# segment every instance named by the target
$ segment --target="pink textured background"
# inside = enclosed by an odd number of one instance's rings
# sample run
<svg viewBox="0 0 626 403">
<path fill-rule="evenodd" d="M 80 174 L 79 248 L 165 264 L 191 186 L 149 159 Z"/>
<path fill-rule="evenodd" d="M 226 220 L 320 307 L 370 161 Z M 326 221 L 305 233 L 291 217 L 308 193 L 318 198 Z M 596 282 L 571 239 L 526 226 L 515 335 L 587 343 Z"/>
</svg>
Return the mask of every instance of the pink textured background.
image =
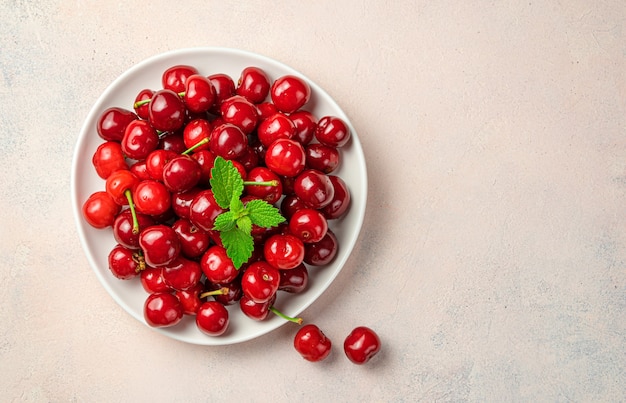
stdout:
<svg viewBox="0 0 626 403">
<path fill-rule="evenodd" d="M 0 170 L 2 174 L 0 200 L 0 387 L 4 401 L 285 401 L 618 401 L 626 397 L 626 8 L 622 1 L 407 1 L 225 2 L 205 1 L 101 2 L 47 0 L 0 3 Z M 317 365 L 303 361 L 290 346 L 295 329 L 287 325 L 268 335 L 240 345 L 204 348 L 172 341 L 139 324 L 110 299 L 87 264 L 76 233 L 69 196 L 71 156 L 83 120 L 105 86 L 134 64 L 163 51 L 198 46 L 233 47 L 260 53 L 290 65 L 314 80 L 338 101 L 357 129 L 367 158 L 370 189 L 364 229 L 348 264 L 328 291 L 303 316 L 321 326 L 336 345 L 331 358 Z M 375 327 L 384 342 L 384 352 L 365 367 L 351 365 L 340 350 L 343 338 L 356 324 Z"/>
</svg>

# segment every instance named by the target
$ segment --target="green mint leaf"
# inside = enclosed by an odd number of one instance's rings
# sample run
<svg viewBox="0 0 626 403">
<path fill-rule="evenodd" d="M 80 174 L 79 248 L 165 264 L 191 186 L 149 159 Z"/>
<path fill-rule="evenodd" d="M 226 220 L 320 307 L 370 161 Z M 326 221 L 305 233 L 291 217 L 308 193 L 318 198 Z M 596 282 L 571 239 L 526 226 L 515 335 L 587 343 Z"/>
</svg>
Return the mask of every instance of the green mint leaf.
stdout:
<svg viewBox="0 0 626 403">
<path fill-rule="evenodd" d="M 226 250 L 228 256 L 232 261 L 235 268 L 239 269 L 243 264 L 249 260 L 254 249 L 254 241 L 252 236 L 242 231 L 241 229 L 235 227 L 229 230 L 220 232 L 220 236 L 222 243 Z"/>
<path fill-rule="evenodd" d="M 214 230 L 223 231 L 227 231 L 235 227 L 236 221 L 235 216 L 232 211 L 227 211 L 222 213 L 216 217 L 214 224 Z"/>
<path fill-rule="evenodd" d="M 235 198 L 231 200 L 229 205 L 231 210 L 234 215 L 235 219 L 240 217 L 244 212 L 245 211 L 245 207 L 242 201 L 238 198 Z"/>
<path fill-rule="evenodd" d="M 244 215 L 236 220 L 236 226 L 241 230 L 247 234 L 251 234 L 252 228 L 252 222 L 249 216 L 248 215 Z"/>
<path fill-rule="evenodd" d="M 211 171 L 211 176 L 210 183 L 216 201 L 219 206 L 224 209 L 229 208 L 232 200 L 240 198 L 244 187 L 242 178 L 239 172 L 234 166 L 232 162 L 218 156 L 214 161 L 214 165 Z"/>
<path fill-rule="evenodd" d="M 259 199 L 250 200 L 246 205 L 246 210 L 252 223 L 265 228 L 275 227 L 286 219 L 282 216 L 277 208 L 263 200 Z"/>
</svg>

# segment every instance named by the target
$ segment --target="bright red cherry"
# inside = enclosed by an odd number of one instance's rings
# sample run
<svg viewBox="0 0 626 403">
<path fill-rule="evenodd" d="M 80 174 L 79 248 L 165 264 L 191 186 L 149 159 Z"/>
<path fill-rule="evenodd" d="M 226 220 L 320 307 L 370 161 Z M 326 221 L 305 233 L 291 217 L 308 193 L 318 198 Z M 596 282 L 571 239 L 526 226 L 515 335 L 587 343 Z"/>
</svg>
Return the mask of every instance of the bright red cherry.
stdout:
<svg viewBox="0 0 626 403">
<path fill-rule="evenodd" d="M 172 227 L 178 236 L 181 244 L 181 251 L 182 255 L 190 259 L 194 259 L 198 258 L 209 248 L 210 240 L 208 233 L 196 227 L 187 218 L 180 218 L 172 224 Z"/>
<path fill-rule="evenodd" d="M 119 170 L 112 173 L 107 179 L 105 183 L 105 188 L 107 192 L 114 199 L 116 203 L 122 206 L 128 205 L 129 201 L 126 192 L 131 192 L 137 185 L 140 181 L 130 170 Z"/>
<path fill-rule="evenodd" d="M 171 90 L 176 93 L 179 93 L 185 91 L 185 84 L 188 78 L 193 75 L 198 74 L 198 70 L 194 66 L 186 65 L 175 65 L 167 69 L 163 72 L 162 77 L 161 83 L 163 88 Z"/>
<path fill-rule="evenodd" d="M 276 298 L 275 294 L 270 300 L 263 302 L 256 302 L 251 299 L 244 294 L 239 301 L 240 310 L 248 317 L 254 320 L 259 321 L 263 321 L 268 317 L 270 312 L 270 308 L 273 304 Z"/>
<path fill-rule="evenodd" d="M 334 188 L 331 181 L 327 175 L 319 171 L 311 169 L 306 169 L 301 174 L 296 177 L 294 184 L 294 192 L 300 199 L 312 208 L 318 209 L 322 208 L 331 203 L 334 196 Z"/>
<path fill-rule="evenodd" d="M 183 133 L 184 144 L 187 148 L 191 148 L 201 141 L 209 141 L 212 129 L 212 124 L 206 119 L 200 119 L 195 119 L 186 124 Z M 208 142 L 206 144 L 200 145 L 194 148 L 194 152 L 210 149 Z"/>
<path fill-rule="evenodd" d="M 256 127 L 258 123 L 258 111 L 255 105 L 242 96 L 236 95 L 225 100 L 220 107 L 221 116 L 224 122 L 232 124 L 238 127 L 246 134 L 250 134 Z"/>
<path fill-rule="evenodd" d="M 294 137 L 296 128 L 291 120 L 287 116 L 282 113 L 275 113 L 275 114 L 265 119 L 258 125 L 257 134 L 259 140 L 266 148 L 277 139 L 290 139 Z"/>
<path fill-rule="evenodd" d="M 172 90 L 164 89 L 155 92 L 149 104 L 149 120 L 150 124 L 154 129 L 165 132 L 178 130 L 182 127 L 185 121 L 186 111 L 184 103 L 178 94 Z"/>
<path fill-rule="evenodd" d="M 199 297 L 204 289 L 204 285 L 200 282 L 186 290 L 175 291 L 174 293 L 179 300 L 181 304 L 183 309 L 183 313 L 187 315 L 195 315 L 198 311 L 203 302 Z"/>
<path fill-rule="evenodd" d="M 352 330 L 350 334 L 346 338 L 344 342 L 344 351 L 348 359 L 352 362 L 358 365 L 365 364 L 379 352 L 381 348 L 381 342 L 379 336 L 370 328 L 363 326 L 359 326 Z"/>
<path fill-rule="evenodd" d="M 155 222 L 152 217 L 141 213 L 136 213 L 138 228 L 139 232 L 135 233 L 133 229 L 133 221 L 130 209 L 126 209 L 119 213 L 115 219 L 113 226 L 113 235 L 116 242 L 129 249 L 139 249 L 139 233 L 144 229 L 155 224 Z"/>
<path fill-rule="evenodd" d="M 200 113 L 208 111 L 215 104 L 215 89 L 207 77 L 197 74 L 187 77 L 185 84 L 185 93 L 183 99 L 184 103 L 189 111 L 193 113 Z"/>
<path fill-rule="evenodd" d="M 163 168 L 163 182 L 170 192 L 184 192 L 191 189 L 197 185 L 201 178 L 201 166 L 195 159 L 188 155 L 178 155 L 165 164 Z"/>
<path fill-rule="evenodd" d="M 162 224 L 158 224 L 147 228 L 142 231 L 139 237 L 139 243 L 144 255 L 145 262 L 152 267 L 166 266 L 173 262 L 180 254 L 180 242 L 175 232 L 170 226 Z"/>
<path fill-rule="evenodd" d="M 199 264 L 195 261 L 178 256 L 178 257 L 168 264 L 163 266 L 162 276 L 165 283 L 173 289 L 179 291 L 186 290 L 194 286 L 200 282 L 202 275 L 202 271 Z"/>
<path fill-rule="evenodd" d="M 83 203 L 82 212 L 84 218 L 92 227 L 100 229 L 112 226 L 118 213 L 120 212 L 121 208 L 107 192 L 103 191 L 96 191 Z"/>
<path fill-rule="evenodd" d="M 290 234 L 274 234 L 265 241 L 264 248 L 264 257 L 267 263 L 278 269 L 285 270 L 292 269 L 302 263 L 305 255 L 305 248 L 302 240 L 295 236 Z"/>
<path fill-rule="evenodd" d="M 216 203 L 212 190 L 205 190 L 198 193 L 192 201 L 190 205 L 190 214 L 189 218 L 192 223 L 199 228 L 205 231 L 212 231 L 213 229 L 216 217 L 225 211 Z"/>
<path fill-rule="evenodd" d="M 159 138 L 155 129 L 145 120 L 133 120 L 127 126 L 124 135 L 121 141 L 122 152 L 129 158 L 137 160 L 145 159 L 152 151 L 156 150 L 159 144 Z"/>
<path fill-rule="evenodd" d="M 219 74 L 214 74 L 207 77 L 213 86 L 215 91 L 215 106 L 213 112 L 219 111 L 219 108 L 223 101 L 235 95 L 235 86 L 234 82 L 230 76 L 222 73 L 217 73 Z"/>
<path fill-rule="evenodd" d="M 299 110 L 289 115 L 290 120 L 292 121 L 295 127 L 295 132 L 293 138 L 300 142 L 301 144 L 306 145 L 310 143 L 314 137 L 314 134 L 317 127 L 317 117 L 310 112 L 305 110 Z"/>
<path fill-rule="evenodd" d="M 310 86 L 302 79 L 293 75 L 286 75 L 275 80 L 271 88 L 270 93 L 272 101 L 280 111 L 287 113 L 291 113 L 295 112 L 304 106 L 309 101 L 311 94 Z"/>
<path fill-rule="evenodd" d="M 243 69 L 237 83 L 236 93 L 248 99 L 251 103 L 258 104 L 265 100 L 270 90 L 270 80 L 266 73 L 260 68 L 251 66 Z"/>
<path fill-rule="evenodd" d="M 216 301 L 207 301 L 202 304 L 196 314 L 196 324 L 199 330 L 205 334 L 211 336 L 219 336 L 225 333 L 229 324 L 229 315 L 228 311 L 223 305 Z"/>
<path fill-rule="evenodd" d="M 351 198 L 349 190 L 346 183 L 339 176 L 329 175 L 329 179 L 331 180 L 334 190 L 334 195 L 331 202 L 326 206 L 320 210 L 327 219 L 336 219 L 340 218 L 346 214 L 350 206 Z"/>
<path fill-rule="evenodd" d="M 210 144 L 210 149 L 216 156 L 220 156 L 228 160 L 233 160 L 243 155 L 247 148 L 248 143 L 246 134 L 236 125 L 228 123 L 225 123 L 214 127 L 211 133 Z"/>
<path fill-rule="evenodd" d="M 277 174 L 276 174 L 266 167 L 258 166 L 249 171 L 246 177 L 246 182 L 266 182 L 275 181 L 276 186 L 264 185 L 245 185 L 244 190 L 247 195 L 253 196 L 264 200 L 271 204 L 278 202 L 282 196 L 282 183 Z"/>
<path fill-rule="evenodd" d="M 232 261 L 228 256 L 225 249 L 221 246 L 215 245 L 207 249 L 207 250 L 202 256 L 200 262 L 201 268 L 207 279 L 213 283 L 221 284 L 225 283 L 229 283 L 235 280 L 239 274 Z"/>
<path fill-rule="evenodd" d="M 319 327 L 313 324 L 306 324 L 299 329 L 294 338 L 294 347 L 299 354 L 307 361 L 316 362 L 321 361 L 328 357 L 332 349 L 332 341 L 321 331 Z"/>
<path fill-rule="evenodd" d="M 315 133 L 315 138 L 321 143 L 333 147 L 342 147 L 349 141 L 351 134 L 350 130 L 346 122 L 339 117 L 331 116 L 324 116 L 319 121 Z"/>
<path fill-rule="evenodd" d="M 328 146 L 320 143 L 312 143 L 305 146 L 306 162 L 307 167 L 320 171 L 326 174 L 333 172 L 339 164 L 340 160 L 340 155 L 339 150 L 335 147 Z"/>
<path fill-rule="evenodd" d="M 110 252 L 108 256 L 108 266 L 112 274 L 117 278 L 125 280 L 136 277 L 140 271 L 140 265 L 136 251 L 127 248 L 118 244 Z"/>
<path fill-rule="evenodd" d="M 308 208 L 297 210 L 291 217 L 289 223 L 289 229 L 290 233 L 298 237 L 302 242 L 309 243 L 320 242 L 326 234 L 328 229 L 328 224 L 326 219 L 320 211 Z"/>
<path fill-rule="evenodd" d="M 144 180 L 135 186 L 132 197 L 137 211 L 141 213 L 153 216 L 159 216 L 165 213 L 170 209 L 171 203 L 171 196 L 165 185 L 157 181 L 151 180 Z"/>
<path fill-rule="evenodd" d="M 140 276 L 140 281 L 143 288 L 146 292 L 151 294 L 156 293 L 168 293 L 174 291 L 164 282 L 162 274 L 162 268 L 160 267 L 155 268 L 151 267 L 147 267 L 145 270 L 141 271 Z"/>
<path fill-rule="evenodd" d="M 157 149 L 152 152 L 147 156 L 145 161 L 147 173 L 149 174 L 150 178 L 156 181 L 163 182 L 163 173 L 165 165 L 172 159 L 178 157 L 179 154 L 169 150 Z"/>
<path fill-rule="evenodd" d="M 116 141 L 105 141 L 98 146 L 92 157 L 92 163 L 99 177 L 105 179 L 112 173 L 118 170 L 128 169 L 129 167 L 122 150 L 121 144 Z"/>
<path fill-rule="evenodd" d="M 156 293 L 148 295 L 144 305 L 144 318 L 149 325 L 153 327 L 168 327 L 173 326 L 180 322 L 183 316 L 183 309 L 181 303 L 175 295 L 170 293 Z"/>
<path fill-rule="evenodd" d="M 306 157 L 304 149 L 300 143 L 294 140 L 286 139 L 276 139 L 267 149 L 265 155 L 265 162 L 267 167 L 278 175 L 289 177 L 295 177 L 304 170 Z"/>
<path fill-rule="evenodd" d="M 148 104 L 154 94 L 154 91 L 150 89 L 144 89 L 138 93 L 135 99 L 134 106 L 135 113 L 142 119 L 147 120 L 149 117 L 149 109 Z"/>
<path fill-rule="evenodd" d="M 190 215 L 190 205 L 193 200 L 203 189 L 199 187 L 196 187 L 184 192 L 176 192 L 172 194 L 171 203 L 171 207 L 175 215 L 180 219 L 189 219 Z"/>
<path fill-rule="evenodd" d="M 270 300 L 275 294 L 278 289 L 280 278 L 279 270 L 275 268 L 266 262 L 262 261 L 258 261 L 250 264 L 246 269 L 241 278 L 241 285 L 243 294 L 255 302 L 260 303 Z"/>
<path fill-rule="evenodd" d="M 101 138 L 108 141 L 115 141 L 120 142 L 125 133 L 125 129 L 131 121 L 138 119 L 138 116 L 133 112 L 123 108 L 116 107 L 112 107 L 105 110 L 99 117 L 96 127 L 96 131 Z"/>
</svg>

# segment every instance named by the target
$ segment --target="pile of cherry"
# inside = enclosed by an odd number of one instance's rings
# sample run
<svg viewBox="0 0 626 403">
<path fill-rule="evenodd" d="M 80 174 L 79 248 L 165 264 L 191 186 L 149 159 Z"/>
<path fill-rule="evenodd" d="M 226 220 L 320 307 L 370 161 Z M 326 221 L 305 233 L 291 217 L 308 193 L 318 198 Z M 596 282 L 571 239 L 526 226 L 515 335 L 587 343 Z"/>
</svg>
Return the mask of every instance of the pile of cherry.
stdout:
<svg viewBox="0 0 626 403">
<path fill-rule="evenodd" d="M 341 162 L 341 148 L 350 141 L 350 130 L 345 121 L 335 116 L 317 117 L 304 108 L 311 96 L 310 86 L 298 76 L 286 75 L 273 80 L 261 69 L 253 66 L 243 69 L 237 83 L 227 74 L 202 75 L 194 66 L 176 65 L 163 72 L 161 90 L 145 89 L 138 93 L 132 108 L 110 107 L 100 115 L 96 131 L 103 140 L 91 159 L 99 177 L 105 181 L 105 189 L 94 193 L 84 202 L 82 210 L 84 219 L 94 228 L 111 228 L 116 244 L 108 255 L 108 266 L 115 277 L 126 280 L 138 277 L 147 294 L 143 316 L 150 326 L 165 327 L 177 325 L 185 315 L 194 315 L 198 329 L 207 335 L 218 336 L 225 333 L 229 324 L 228 305 L 237 305 L 246 316 L 255 320 L 264 320 L 272 313 L 300 325 L 303 319 L 286 316 L 274 307 L 279 292 L 298 293 L 306 290 L 309 276 L 308 267 L 323 266 L 333 261 L 339 245 L 327 222 L 345 216 L 350 204 L 350 192 L 345 182 L 333 173 Z M 225 211 L 215 200 L 210 182 L 216 159 L 221 158 L 233 164 L 245 182 L 241 202 L 260 199 L 277 208 L 285 221 L 269 228 L 253 225 L 250 232 L 254 241 L 252 256 L 238 268 L 230 258 L 215 226 L 215 219 Z M 307 324 L 299 329 L 293 345 L 306 360 L 319 361 L 330 354 L 331 342 L 315 325 Z M 354 363 L 365 363 L 380 350 L 380 339 L 370 328 L 358 327 L 345 339 L 345 353 Z"/>
</svg>

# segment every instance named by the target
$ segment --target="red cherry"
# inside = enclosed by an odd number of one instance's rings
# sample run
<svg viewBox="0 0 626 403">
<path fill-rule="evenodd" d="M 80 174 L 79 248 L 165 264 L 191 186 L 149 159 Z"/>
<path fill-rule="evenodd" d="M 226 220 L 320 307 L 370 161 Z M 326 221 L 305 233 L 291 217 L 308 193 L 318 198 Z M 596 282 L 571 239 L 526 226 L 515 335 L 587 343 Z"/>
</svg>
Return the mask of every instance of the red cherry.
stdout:
<svg viewBox="0 0 626 403">
<path fill-rule="evenodd" d="M 338 249 L 338 243 L 335 234 L 328 228 L 326 235 L 319 242 L 313 243 L 309 243 L 305 245 L 305 251 L 304 262 L 312 266 L 323 266 L 328 264 L 333 260 L 337 253 Z"/>
<path fill-rule="evenodd" d="M 191 155 L 199 164 L 201 169 L 201 173 L 200 184 L 208 184 L 211 177 L 211 171 L 213 167 L 215 159 L 215 155 L 209 150 L 202 149 L 204 150 L 196 151 Z"/>
<path fill-rule="evenodd" d="M 171 151 L 177 154 L 180 154 L 186 151 L 187 147 L 185 145 L 182 130 L 179 130 L 175 132 L 169 132 L 165 133 L 160 136 L 159 148 L 166 150 Z"/>
<path fill-rule="evenodd" d="M 146 161 L 147 160 L 141 160 L 133 163 L 129 168 L 129 169 L 136 177 L 140 179 L 140 181 L 151 179 L 152 179 L 147 170 Z"/>
<path fill-rule="evenodd" d="M 266 73 L 261 69 L 257 67 L 247 67 L 242 70 L 235 93 L 246 98 L 252 103 L 257 104 L 263 102 L 266 98 L 270 89 L 270 80 Z"/>
<path fill-rule="evenodd" d="M 190 215 L 190 206 L 193 199 L 204 189 L 196 187 L 184 192 L 176 192 L 172 194 L 171 203 L 171 207 L 175 215 L 180 219 L 189 219 Z"/>
<path fill-rule="evenodd" d="M 307 361 L 316 362 L 321 361 L 328 357 L 332 349 L 332 343 L 320 329 L 315 324 L 309 324 L 302 326 L 296 334 L 294 340 L 294 347 L 299 354 Z"/>
<path fill-rule="evenodd" d="M 87 223 L 93 227 L 100 229 L 112 226 L 118 213 L 120 212 L 121 208 L 106 191 L 98 191 L 89 196 L 82 206 L 82 214 Z"/>
<path fill-rule="evenodd" d="M 279 290 L 290 293 L 299 293 L 303 291 L 307 288 L 309 276 L 307 267 L 303 264 L 301 264 L 296 267 L 292 269 L 288 270 L 280 270 L 280 277 Z"/>
<path fill-rule="evenodd" d="M 181 254 L 190 259 L 195 259 L 201 257 L 208 248 L 210 244 L 210 238 L 208 233 L 196 227 L 188 219 L 180 218 L 172 224 L 172 227 L 178 236 L 181 244 Z"/>
<path fill-rule="evenodd" d="M 135 233 L 133 230 L 133 221 L 131 211 L 127 209 L 119 213 L 115 219 L 113 226 L 113 235 L 116 242 L 129 249 L 139 249 L 139 233 L 144 229 L 155 224 L 153 218 L 147 215 L 139 213 L 136 213 L 138 228 L 139 232 Z"/>
<path fill-rule="evenodd" d="M 339 150 L 335 147 L 328 146 L 320 143 L 313 143 L 306 146 L 305 150 L 307 167 L 320 171 L 326 174 L 333 172 L 339 164 L 340 158 Z"/>
<path fill-rule="evenodd" d="M 240 283 L 237 278 L 235 281 L 229 283 L 219 284 L 208 282 L 207 281 L 205 289 L 210 292 L 211 291 L 215 291 L 221 289 L 227 288 L 227 292 L 213 295 L 213 298 L 217 301 L 226 306 L 235 304 L 240 300 L 242 296 L 242 292 Z"/>
<path fill-rule="evenodd" d="M 276 298 L 275 294 L 270 300 L 263 302 L 256 302 L 251 299 L 244 294 L 239 301 L 240 310 L 248 317 L 254 320 L 259 321 L 263 321 L 268 317 L 270 312 L 270 308 L 273 304 Z"/>
<path fill-rule="evenodd" d="M 183 192 L 191 189 L 197 185 L 201 178 L 201 168 L 198 162 L 190 156 L 186 155 L 180 155 L 170 160 L 163 168 L 163 182 L 170 192 Z"/>
<path fill-rule="evenodd" d="M 363 326 L 359 326 L 352 330 L 350 334 L 346 338 L 344 342 L 344 351 L 348 359 L 355 364 L 360 365 L 367 363 L 371 359 L 381 350 L 381 341 L 377 334 L 370 328 Z"/>
<path fill-rule="evenodd" d="M 144 255 L 145 262 L 152 267 L 166 266 L 173 262 L 180 254 L 180 242 L 175 232 L 170 226 L 162 224 L 158 224 L 144 229 L 139 236 L 139 243 Z"/>
<path fill-rule="evenodd" d="M 213 113 L 220 109 L 219 108 L 223 101 L 235 95 L 235 85 L 231 77 L 225 74 L 217 73 L 219 74 L 214 74 L 207 77 L 213 86 L 215 91 L 215 107 Z"/>
<path fill-rule="evenodd" d="M 149 326 L 156 327 L 168 327 L 173 326 L 179 323 L 183 316 L 183 309 L 181 304 L 177 297 L 170 293 L 156 293 L 148 295 L 144 305 L 144 317 Z"/>
<path fill-rule="evenodd" d="M 163 72 L 161 82 L 164 89 L 168 89 L 176 93 L 185 91 L 185 84 L 188 78 L 193 75 L 198 74 L 198 71 L 195 67 L 187 65 L 176 65 L 169 68 Z"/>
<path fill-rule="evenodd" d="M 269 264 L 278 269 L 284 270 L 293 269 L 303 262 L 305 252 L 305 248 L 302 240 L 291 234 L 274 234 L 265 241 L 264 248 L 264 258 Z"/>
<path fill-rule="evenodd" d="M 271 88 L 270 93 L 272 101 L 280 111 L 287 113 L 292 113 L 303 107 L 309 100 L 311 95 L 310 86 L 301 78 L 291 75 L 286 75 L 275 80 Z"/>
<path fill-rule="evenodd" d="M 170 287 L 175 290 L 181 291 L 182 290 L 186 290 L 194 286 L 200 282 L 202 275 L 202 271 L 199 264 L 195 261 L 178 256 L 178 257 L 168 264 L 163 266 L 162 274 L 164 282 Z"/>
<path fill-rule="evenodd" d="M 145 159 L 152 151 L 156 150 L 159 144 L 159 138 L 156 131 L 147 121 L 141 120 L 134 120 L 128 124 L 121 142 L 122 150 L 127 157 L 132 159 L 139 160 Z"/>
<path fill-rule="evenodd" d="M 170 209 L 171 203 L 171 196 L 165 185 L 154 180 L 144 180 L 135 186 L 132 197 L 135 204 L 135 207 L 138 212 L 152 216 L 159 216 L 165 213 Z"/>
<path fill-rule="evenodd" d="M 260 185 L 253 185 L 247 184 L 244 188 L 244 190 L 247 195 L 256 197 L 264 200 L 271 204 L 278 202 L 282 196 L 282 184 L 278 176 L 268 168 L 258 166 L 249 171 L 246 177 L 246 182 L 266 182 L 275 181 L 276 186 Z"/>
<path fill-rule="evenodd" d="M 128 205 L 129 203 L 126 193 L 127 191 L 131 192 L 137 185 L 140 181 L 133 173 L 128 170 L 118 170 L 111 174 L 107 179 L 105 183 L 105 188 L 108 194 L 114 199 L 116 203 L 122 206 Z"/>
<path fill-rule="evenodd" d="M 207 279 L 213 283 L 222 284 L 231 282 L 235 280 L 239 274 L 232 261 L 228 256 L 225 248 L 221 246 L 215 245 L 207 249 L 207 250 L 202 256 L 200 262 L 201 268 Z"/>
<path fill-rule="evenodd" d="M 140 272 L 140 281 L 142 286 L 145 291 L 151 294 L 158 293 L 165 293 L 173 291 L 168 285 L 164 282 L 162 274 L 162 268 L 160 267 L 156 268 L 148 267 L 144 270 Z"/>
<path fill-rule="evenodd" d="M 276 292 L 278 288 L 280 280 L 280 275 L 279 270 L 275 268 L 266 262 L 262 261 L 258 261 L 250 264 L 246 269 L 241 278 L 241 285 L 243 294 L 252 300 L 258 303 L 266 302 L 272 298 Z"/>
<path fill-rule="evenodd" d="M 350 130 L 346 122 L 339 117 L 331 116 L 324 116 L 319 121 L 315 133 L 315 138 L 322 144 L 333 147 L 342 147 L 349 141 L 351 134 Z"/>
<path fill-rule="evenodd" d="M 294 194 L 290 194 L 285 196 L 282 200 L 280 206 L 280 210 L 282 215 L 289 221 L 293 215 L 297 211 L 304 208 L 308 208 L 308 206 Z"/>
<path fill-rule="evenodd" d="M 196 314 L 196 324 L 199 330 L 205 334 L 211 336 L 218 336 L 225 333 L 229 324 L 229 314 L 227 309 L 223 305 L 216 301 L 207 301 L 202 304 Z"/>
<path fill-rule="evenodd" d="M 120 142 L 124 135 L 126 128 L 130 122 L 138 119 L 138 116 L 133 112 L 123 108 L 116 107 L 112 107 L 105 110 L 99 117 L 96 127 L 96 131 L 101 138 L 108 141 L 115 141 Z"/>
<path fill-rule="evenodd" d="M 328 176 L 318 170 L 307 169 L 297 176 L 294 182 L 294 192 L 301 200 L 311 207 L 317 209 L 322 208 L 331 203 L 334 196 L 334 188 Z"/>
<path fill-rule="evenodd" d="M 212 190 L 205 190 L 198 193 L 192 201 L 190 205 L 190 214 L 189 219 L 195 226 L 210 233 L 213 229 L 216 217 L 226 211 L 220 207 L 215 200 Z"/>
<path fill-rule="evenodd" d="M 156 181 L 163 182 L 163 174 L 165 165 L 172 159 L 177 157 L 179 154 L 169 150 L 159 149 L 150 153 L 146 158 L 146 169 L 148 173 L 150 178 Z"/>
<path fill-rule="evenodd" d="M 210 149 L 216 156 L 220 156 L 228 160 L 236 159 L 242 155 L 246 150 L 248 144 L 246 135 L 244 133 L 239 127 L 229 123 L 225 123 L 214 127 L 211 133 L 210 144 Z"/>
<path fill-rule="evenodd" d="M 350 206 L 351 198 L 349 190 L 346 183 L 339 176 L 329 175 L 329 179 L 331 180 L 334 190 L 334 195 L 331 202 L 326 206 L 320 210 L 327 219 L 336 219 L 340 218 L 346 214 Z"/>
<path fill-rule="evenodd" d="M 246 134 L 250 134 L 256 127 L 258 123 L 258 111 L 255 105 L 242 96 L 236 95 L 225 100 L 220 107 L 220 113 L 224 122 L 232 124 L 238 127 Z"/>
<path fill-rule="evenodd" d="M 92 163 L 99 177 L 105 179 L 112 173 L 118 170 L 127 169 L 129 168 L 120 143 L 115 141 L 106 141 L 98 146 L 92 158 Z"/>
<path fill-rule="evenodd" d="M 125 280 L 136 277 L 140 271 L 140 265 L 136 251 L 127 248 L 118 244 L 110 252 L 108 256 L 108 266 L 112 274 L 117 278 Z"/>
<path fill-rule="evenodd" d="M 326 234 L 328 229 L 328 224 L 326 219 L 320 211 L 308 208 L 297 210 L 291 217 L 289 223 L 289 229 L 290 233 L 298 237 L 302 242 L 309 243 L 313 243 L 321 241 Z"/>
<path fill-rule="evenodd" d="M 149 109 L 148 104 L 154 94 L 154 91 L 150 89 L 144 89 L 138 93 L 135 99 L 134 106 L 135 113 L 142 119 L 147 120 L 149 117 Z"/>
<path fill-rule="evenodd" d="M 208 111 L 215 104 L 215 90 L 208 78 L 198 74 L 195 74 L 187 77 L 185 84 L 185 92 L 183 100 L 188 110 L 193 113 L 200 113 Z"/>
<path fill-rule="evenodd" d="M 259 117 L 259 121 L 261 122 L 266 119 L 275 114 L 279 112 L 278 111 L 276 107 L 273 103 L 269 102 L 261 102 L 256 105 L 257 107 Z"/>
<path fill-rule="evenodd" d="M 199 297 L 203 290 L 205 286 L 200 282 L 189 288 L 185 290 L 175 291 L 175 295 L 179 300 L 181 304 L 183 309 L 183 313 L 187 315 L 195 315 L 198 311 L 203 302 Z"/>
<path fill-rule="evenodd" d="M 149 104 L 149 120 L 150 124 L 154 129 L 165 132 L 178 130 L 182 127 L 185 121 L 186 109 L 182 100 L 176 92 L 168 89 L 164 89 L 155 92 Z"/>
<path fill-rule="evenodd" d="M 208 141 L 210 138 L 212 127 L 211 123 L 206 119 L 195 119 L 186 124 L 183 133 L 184 144 L 188 148 L 190 148 L 202 141 Z M 209 145 L 207 142 L 206 144 L 200 145 L 194 148 L 194 152 L 202 150 L 209 150 Z"/>
<path fill-rule="evenodd" d="M 275 173 L 282 176 L 291 177 L 297 176 L 305 168 L 305 152 L 301 144 L 294 140 L 284 139 L 277 139 L 268 147 L 265 156 L 265 162 L 267 167 Z"/>
<path fill-rule="evenodd" d="M 259 125 L 257 129 L 257 135 L 260 142 L 266 147 L 273 143 L 276 139 L 290 139 L 294 137 L 296 128 L 291 120 L 287 116 L 282 113 L 277 113 L 263 120 Z"/>
<path fill-rule="evenodd" d="M 300 110 L 289 115 L 290 120 L 292 121 L 295 127 L 294 139 L 300 142 L 301 144 L 306 145 L 310 143 L 314 137 L 314 134 L 317 127 L 317 118 L 310 111 Z"/>
</svg>

